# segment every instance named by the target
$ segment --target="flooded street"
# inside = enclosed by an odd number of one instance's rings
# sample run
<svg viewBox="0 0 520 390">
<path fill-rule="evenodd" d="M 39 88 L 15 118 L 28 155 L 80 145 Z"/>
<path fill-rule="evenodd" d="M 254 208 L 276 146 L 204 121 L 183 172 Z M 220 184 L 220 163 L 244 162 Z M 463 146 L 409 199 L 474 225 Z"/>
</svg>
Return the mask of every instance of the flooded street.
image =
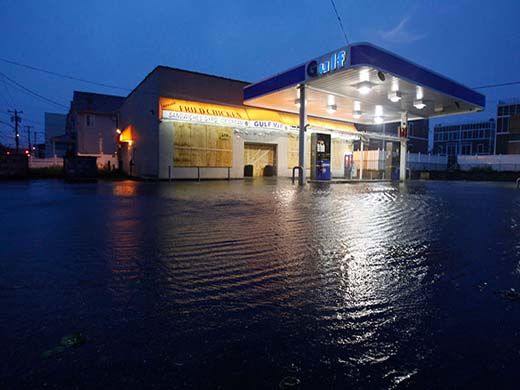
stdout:
<svg viewBox="0 0 520 390">
<path fill-rule="evenodd" d="M 142 182 L 101 182 L 97 184 L 66 185 L 59 181 L 0 182 L 0 335 L 1 343 L 0 388 L 157 388 L 266 389 L 289 388 L 292 382 L 305 389 L 494 387 L 518 389 L 520 354 L 520 193 L 512 183 L 413 182 L 406 185 L 383 183 L 292 186 L 289 181 L 259 181 L 150 183 Z M 81 333 L 81 343 L 64 343 L 61 338 Z"/>
</svg>

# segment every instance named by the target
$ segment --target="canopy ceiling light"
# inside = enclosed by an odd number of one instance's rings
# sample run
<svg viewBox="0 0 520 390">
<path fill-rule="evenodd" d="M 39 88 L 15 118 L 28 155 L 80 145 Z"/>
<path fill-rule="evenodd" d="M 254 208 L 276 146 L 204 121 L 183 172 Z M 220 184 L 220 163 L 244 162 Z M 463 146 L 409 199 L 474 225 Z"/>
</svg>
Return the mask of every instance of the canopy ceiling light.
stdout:
<svg viewBox="0 0 520 390">
<path fill-rule="evenodd" d="M 439 112 L 443 112 L 444 110 L 444 108 L 442 104 L 436 104 L 434 107 L 434 112 L 439 113 Z"/>
<path fill-rule="evenodd" d="M 375 116 L 374 121 L 376 124 L 380 124 L 383 123 L 383 117 L 382 119 L 383 113 L 383 106 L 379 105 L 376 105 L 375 108 Z"/>
<path fill-rule="evenodd" d="M 355 87 L 360 94 L 363 95 L 367 95 L 372 89 L 375 84 L 368 81 L 364 81 L 355 85 Z"/>
<path fill-rule="evenodd" d="M 421 99 L 417 99 L 419 100 L 415 100 L 413 104 L 415 108 L 421 110 L 425 108 L 426 107 L 426 103 Z"/>
<path fill-rule="evenodd" d="M 393 91 L 388 94 L 388 99 L 393 102 L 395 103 L 400 101 L 402 97 L 402 93 L 398 91 Z"/>
<path fill-rule="evenodd" d="M 362 111 L 358 110 L 354 110 L 352 115 L 354 119 L 360 119 L 363 114 Z"/>
</svg>

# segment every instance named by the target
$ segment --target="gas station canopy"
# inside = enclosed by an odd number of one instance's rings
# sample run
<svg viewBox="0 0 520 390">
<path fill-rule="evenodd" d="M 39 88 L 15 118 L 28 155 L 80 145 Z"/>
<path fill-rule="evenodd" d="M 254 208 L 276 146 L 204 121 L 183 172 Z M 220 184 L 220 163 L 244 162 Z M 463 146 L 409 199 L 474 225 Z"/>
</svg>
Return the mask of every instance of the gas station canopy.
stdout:
<svg viewBox="0 0 520 390">
<path fill-rule="evenodd" d="M 294 113 L 298 113 L 300 104 L 298 86 L 304 84 L 306 89 L 305 98 L 305 110 L 307 115 L 356 123 L 375 124 L 400 121 L 402 112 L 407 113 L 409 119 L 425 118 L 481 111 L 485 105 L 485 96 L 456 82 L 385 50 L 366 43 L 360 43 L 347 46 L 305 63 L 287 71 L 246 87 L 244 91 L 244 101 L 246 105 Z"/>
</svg>

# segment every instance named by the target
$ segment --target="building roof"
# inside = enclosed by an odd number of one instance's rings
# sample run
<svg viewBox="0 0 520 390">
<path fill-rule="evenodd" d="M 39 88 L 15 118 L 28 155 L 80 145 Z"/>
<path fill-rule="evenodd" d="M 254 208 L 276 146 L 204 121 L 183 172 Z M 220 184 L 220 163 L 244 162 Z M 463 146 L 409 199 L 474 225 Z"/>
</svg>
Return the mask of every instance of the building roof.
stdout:
<svg viewBox="0 0 520 390">
<path fill-rule="evenodd" d="M 296 87 L 301 84 L 307 85 L 306 108 L 308 114 L 326 118 L 366 124 L 399 121 L 402 112 L 408 112 L 410 119 L 434 117 L 478 111 L 485 107 L 485 96 L 459 83 L 390 52 L 367 43 L 359 43 L 347 46 L 319 57 L 262 81 L 248 86 L 244 90 L 244 104 L 265 108 L 274 108 L 289 112 L 297 113 L 299 100 Z"/>
<path fill-rule="evenodd" d="M 74 91 L 73 96 L 73 100 L 71 103 L 71 110 L 78 112 L 103 113 L 107 114 L 116 112 L 124 102 L 125 97 L 119 96 L 79 91 Z"/>
</svg>

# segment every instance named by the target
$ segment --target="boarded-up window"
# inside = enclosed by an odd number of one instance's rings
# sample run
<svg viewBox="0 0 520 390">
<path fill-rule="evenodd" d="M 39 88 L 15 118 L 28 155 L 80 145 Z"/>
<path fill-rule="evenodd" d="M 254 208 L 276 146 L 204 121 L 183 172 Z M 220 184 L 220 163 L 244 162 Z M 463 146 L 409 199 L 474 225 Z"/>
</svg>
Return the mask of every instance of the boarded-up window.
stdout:
<svg viewBox="0 0 520 390">
<path fill-rule="evenodd" d="M 289 134 L 288 139 L 288 168 L 291 169 L 294 167 L 299 165 L 299 136 L 294 134 Z M 306 168 L 310 170 L 310 137 L 306 137 L 305 148 L 306 153 L 307 157 L 305 161 Z"/>
<path fill-rule="evenodd" d="M 227 127 L 213 126 L 185 123 L 176 123 L 174 129 L 174 166 L 181 167 L 232 167 L 232 129 Z"/>
</svg>

